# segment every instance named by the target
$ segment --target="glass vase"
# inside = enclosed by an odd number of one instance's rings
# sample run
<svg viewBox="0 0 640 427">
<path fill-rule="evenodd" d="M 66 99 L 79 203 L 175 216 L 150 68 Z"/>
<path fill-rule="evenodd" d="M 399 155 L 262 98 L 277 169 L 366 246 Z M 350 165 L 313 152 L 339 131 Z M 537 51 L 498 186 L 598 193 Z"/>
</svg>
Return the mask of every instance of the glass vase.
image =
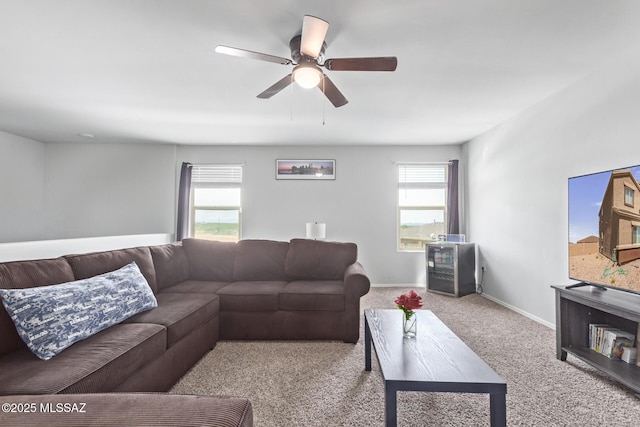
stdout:
<svg viewBox="0 0 640 427">
<path fill-rule="evenodd" d="M 408 311 L 403 314 L 403 336 L 406 338 L 415 338 L 417 330 L 417 317 L 414 311 Z"/>
</svg>

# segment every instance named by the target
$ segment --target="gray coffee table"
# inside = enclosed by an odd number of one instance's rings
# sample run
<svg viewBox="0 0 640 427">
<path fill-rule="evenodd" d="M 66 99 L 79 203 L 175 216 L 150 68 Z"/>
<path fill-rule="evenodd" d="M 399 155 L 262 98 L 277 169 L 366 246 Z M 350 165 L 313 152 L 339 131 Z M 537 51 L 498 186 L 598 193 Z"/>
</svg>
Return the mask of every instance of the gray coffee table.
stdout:
<svg viewBox="0 0 640 427">
<path fill-rule="evenodd" d="M 366 309 L 365 314 L 365 371 L 371 371 L 371 347 L 373 343 L 385 383 L 385 416 L 386 426 L 392 427 L 397 425 L 397 391 L 406 391 L 477 393 L 490 393 L 490 417 L 492 426 L 506 426 L 506 382 L 436 317 L 430 310 L 417 310 L 417 337 L 409 339 L 402 338 L 402 318 L 403 314 L 401 310 Z"/>
</svg>

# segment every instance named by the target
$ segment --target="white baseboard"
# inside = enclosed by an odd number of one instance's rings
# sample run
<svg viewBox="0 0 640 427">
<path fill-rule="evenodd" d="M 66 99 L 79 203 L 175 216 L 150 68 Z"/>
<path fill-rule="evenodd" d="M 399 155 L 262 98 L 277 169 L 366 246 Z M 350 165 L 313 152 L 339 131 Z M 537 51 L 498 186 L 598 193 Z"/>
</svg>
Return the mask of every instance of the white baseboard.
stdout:
<svg viewBox="0 0 640 427">
<path fill-rule="evenodd" d="M 533 315 L 519 308 L 504 302 L 496 298 L 489 295 L 483 293 L 481 296 L 520 314 L 552 329 L 555 330 L 555 324 L 549 322 L 543 319 Z"/>
<path fill-rule="evenodd" d="M 423 283 L 411 284 L 395 284 L 373 283 L 372 282 L 371 287 L 388 288 L 421 288 L 425 289 L 426 287 L 427 286 Z"/>
<path fill-rule="evenodd" d="M 482 293 L 481 296 L 490 300 L 511 310 L 548 327 L 555 330 L 555 324 L 549 322 L 543 319 L 533 315 L 517 307 L 516 307 L 489 295 Z M 390 284 L 372 283 L 370 287 L 375 288 L 417 288 L 426 289 L 426 285 L 424 283 L 412 284 Z"/>
</svg>

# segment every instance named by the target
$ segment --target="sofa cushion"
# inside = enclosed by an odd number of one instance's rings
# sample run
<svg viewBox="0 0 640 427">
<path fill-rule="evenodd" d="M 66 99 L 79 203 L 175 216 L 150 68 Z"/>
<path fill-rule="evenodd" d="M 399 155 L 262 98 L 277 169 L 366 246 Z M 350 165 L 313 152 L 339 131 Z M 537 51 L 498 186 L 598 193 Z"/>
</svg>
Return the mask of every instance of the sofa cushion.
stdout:
<svg viewBox="0 0 640 427">
<path fill-rule="evenodd" d="M 228 285 L 221 289 L 218 293 L 220 300 L 220 311 L 274 311 L 278 309 L 278 294 L 286 286 L 287 282 L 281 281 L 248 281 L 244 282 L 235 282 Z"/>
<path fill-rule="evenodd" d="M 299 239 L 292 239 L 286 259 L 285 264 L 285 274 L 292 279 L 310 279 L 343 280 L 346 268 L 357 261 L 357 245 L 353 243 L 348 243 L 328 242 L 315 240 Z"/>
<path fill-rule="evenodd" d="M 323 311 L 343 311 L 345 308 L 345 289 L 343 281 L 319 281 L 293 281 L 287 284 L 283 290 L 279 293 L 279 309 L 283 310 L 300 311 L 322 310 Z"/>
<path fill-rule="evenodd" d="M 196 280 L 187 280 L 167 288 L 161 293 L 194 293 L 217 294 L 218 291 L 229 284 L 229 282 L 208 281 Z"/>
<path fill-rule="evenodd" d="M 0 382 L 0 395 L 15 394 L 41 394 L 93 392 L 108 392 L 133 375 L 149 363 L 162 355 L 166 348 L 166 329 L 160 325 L 146 324 L 118 324 L 73 345 L 62 353 L 48 361 L 44 361 L 38 358 L 27 349 L 21 349 L 0 358 L 0 371 L 2 378 Z"/>
<path fill-rule="evenodd" d="M 230 242 L 221 242 L 189 238 L 182 241 L 185 252 L 189 261 L 190 279 L 196 280 L 217 281 L 222 281 L 231 282 L 233 279 L 233 267 L 236 247 L 236 243 Z"/>
<path fill-rule="evenodd" d="M 167 347 L 171 347 L 177 342 L 188 334 L 219 314 L 219 299 L 217 295 L 166 293 L 162 292 L 156 296 L 158 301 L 158 306 L 154 309 L 134 316 L 126 320 L 124 323 L 152 323 L 164 326 L 167 330 Z"/>
<path fill-rule="evenodd" d="M 73 344 L 124 320 L 135 314 L 157 306 L 156 298 L 134 262 L 118 270 L 91 278 L 62 284 L 22 289 L 0 289 L 0 296 L 5 307 L 12 319 L 20 336 L 31 351 L 43 360 L 48 360 Z"/>
<path fill-rule="evenodd" d="M 289 246 L 289 242 L 281 242 L 265 240 L 243 240 L 237 243 L 236 250 L 233 273 L 233 281 L 252 281 L 256 280 L 267 281 L 277 280 L 278 281 L 286 280 L 284 269 L 284 264 L 287 254 Z"/>
<path fill-rule="evenodd" d="M 189 278 L 189 266 L 187 256 L 181 243 L 174 243 L 165 245 L 151 246 L 150 250 L 156 274 L 157 288 L 158 292 L 169 287 L 186 280 Z"/>
<path fill-rule="evenodd" d="M 65 257 L 55 259 L 46 259 L 42 260 L 9 262 L 0 264 L 0 288 L 7 289 L 13 289 L 24 288 L 57 284 L 75 280 L 73 272 Z M 25 347 L 24 343 L 19 336 L 11 319 L 2 304 L 0 304 L 0 356 Z"/>
<path fill-rule="evenodd" d="M 140 247 L 136 248 L 122 249 L 118 250 L 76 255 L 69 255 L 65 256 L 73 270 L 76 280 L 88 278 L 118 269 L 132 262 L 136 262 L 140 270 L 146 279 L 153 292 L 157 293 L 156 275 L 150 251 L 148 247 Z"/>
<path fill-rule="evenodd" d="M 61 257 L 61 258 L 26 261 L 19 261 L 0 263 L 0 288 L 23 288 L 56 284 L 75 280 L 74 273 L 66 259 Z"/>
</svg>

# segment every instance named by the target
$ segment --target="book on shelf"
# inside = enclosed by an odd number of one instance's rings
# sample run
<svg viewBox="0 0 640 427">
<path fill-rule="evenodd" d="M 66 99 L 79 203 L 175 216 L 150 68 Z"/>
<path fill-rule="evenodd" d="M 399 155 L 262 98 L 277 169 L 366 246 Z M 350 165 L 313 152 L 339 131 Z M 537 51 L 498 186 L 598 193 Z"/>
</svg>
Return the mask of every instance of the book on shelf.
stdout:
<svg viewBox="0 0 640 427">
<path fill-rule="evenodd" d="M 637 363 L 637 349 L 635 348 L 626 348 L 626 346 L 623 350 L 622 357 L 621 356 L 622 361 L 626 362 L 627 363 Z"/>
<path fill-rule="evenodd" d="M 590 324 L 589 326 L 591 339 L 590 348 L 598 353 L 602 353 L 604 342 L 605 336 L 604 331 L 611 329 L 615 329 L 614 327 L 608 324 Z"/>
<path fill-rule="evenodd" d="M 589 348 L 594 351 L 599 352 L 601 335 L 603 328 L 611 328 L 611 325 L 607 324 L 589 324 Z"/>
<path fill-rule="evenodd" d="M 608 324 L 589 324 L 589 348 L 594 351 L 612 359 L 620 360 L 624 347 L 633 347 L 635 342 L 635 334 L 625 331 Z"/>
<path fill-rule="evenodd" d="M 620 360 L 622 355 L 623 349 L 626 347 L 633 347 L 635 339 L 635 335 L 625 331 L 617 329 L 605 330 L 605 338 L 602 353 L 606 356 L 612 359 Z"/>
</svg>

